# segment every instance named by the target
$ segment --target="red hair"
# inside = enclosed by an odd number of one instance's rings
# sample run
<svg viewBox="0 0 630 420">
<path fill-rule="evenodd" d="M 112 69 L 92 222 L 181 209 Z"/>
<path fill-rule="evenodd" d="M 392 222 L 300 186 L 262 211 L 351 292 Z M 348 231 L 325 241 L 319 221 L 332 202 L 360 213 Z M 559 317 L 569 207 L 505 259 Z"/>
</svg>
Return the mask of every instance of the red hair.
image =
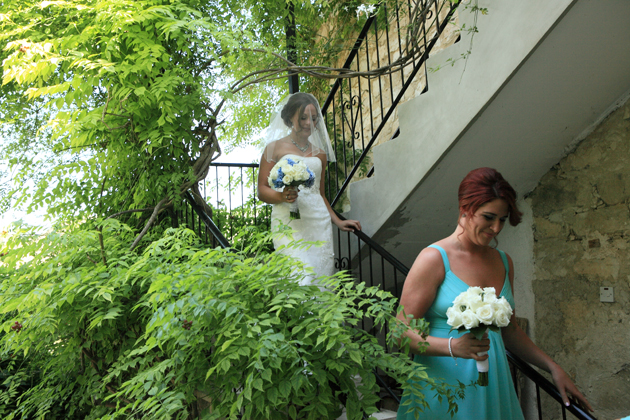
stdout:
<svg viewBox="0 0 630 420">
<path fill-rule="evenodd" d="M 517 195 L 515 191 L 499 172 L 492 168 L 483 167 L 473 170 L 467 174 L 460 184 L 458 194 L 460 211 L 472 215 L 484 204 L 498 198 L 502 199 L 508 204 L 509 217 L 509 221 L 512 226 L 518 225 L 521 221 L 522 214 L 518 209 L 516 203 Z"/>
</svg>

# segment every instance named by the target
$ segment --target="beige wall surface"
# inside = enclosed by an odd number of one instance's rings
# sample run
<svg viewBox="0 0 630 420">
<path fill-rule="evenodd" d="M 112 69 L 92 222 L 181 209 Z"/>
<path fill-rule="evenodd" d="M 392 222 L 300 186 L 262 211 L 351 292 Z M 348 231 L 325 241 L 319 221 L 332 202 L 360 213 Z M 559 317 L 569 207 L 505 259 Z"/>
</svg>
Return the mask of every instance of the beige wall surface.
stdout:
<svg viewBox="0 0 630 420">
<path fill-rule="evenodd" d="M 568 372 L 596 409 L 596 418 L 611 419 L 630 415 L 630 101 L 606 118 L 584 141 L 545 175 L 530 196 L 533 216 L 534 251 L 534 275 L 532 286 L 535 297 L 536 343 Z M 615 301 L 611 303 L 600 302 L 600 287 L 613 287 Z M 551 412 L 558 410 L 546 403 Z M 559 411 L 554 418 L 562 418 Z"/>
</svg>

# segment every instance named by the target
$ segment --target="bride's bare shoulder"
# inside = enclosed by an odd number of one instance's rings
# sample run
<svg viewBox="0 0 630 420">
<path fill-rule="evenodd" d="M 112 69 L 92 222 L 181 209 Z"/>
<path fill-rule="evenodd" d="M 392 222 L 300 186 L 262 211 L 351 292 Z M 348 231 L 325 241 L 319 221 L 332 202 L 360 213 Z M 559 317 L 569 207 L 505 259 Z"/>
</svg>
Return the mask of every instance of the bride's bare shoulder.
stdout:
<svg viewBox="0 0 630 420">
<path fill-rule="evenodd" d="M 291 153 L 291 144 L 288 140 L 288 136 L 283 138 L 282 138 L 269 143 L 265 148 L 266 154 L 271 155 L 274 161 L 278 161 L 280 159 L 285 155 Z"/>
</svg>

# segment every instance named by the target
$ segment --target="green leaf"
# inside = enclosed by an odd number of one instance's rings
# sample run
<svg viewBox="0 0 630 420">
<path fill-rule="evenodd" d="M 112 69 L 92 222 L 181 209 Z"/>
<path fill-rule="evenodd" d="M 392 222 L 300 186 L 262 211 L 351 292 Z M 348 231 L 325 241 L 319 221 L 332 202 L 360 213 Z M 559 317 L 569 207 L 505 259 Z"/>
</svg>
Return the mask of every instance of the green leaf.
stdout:
<svg viewBox="0 0 630 420">
<path fill-rule="evenodd" d="M 271 387 L 267 392 L 267 397 L 273 405 L 277 404 L 278 400 L 278 392 L 277 388 L 273 387 Z"/>
<path fill-rule="evenodd" d="M 257 389 L 261 391 L 264 391 L 263 383 L 262 379 L 258 378 L 257 378 L 253 380 L 252 387 Z"/>
<path fill-rule="evenodd" d="M 262 371 L 261 375 L 262 379 L 272 382 L 272 372 L 270 369 L 266 369 Z"/>
<path fill-rule="evenodd" d="M 356 363 L 361 366 L 363 365 L 362 356 L 361 358 L 361 353 L 357 351 L 350 350 L 348 353 L 351 359 L 352 360 Z"/>
</svg>

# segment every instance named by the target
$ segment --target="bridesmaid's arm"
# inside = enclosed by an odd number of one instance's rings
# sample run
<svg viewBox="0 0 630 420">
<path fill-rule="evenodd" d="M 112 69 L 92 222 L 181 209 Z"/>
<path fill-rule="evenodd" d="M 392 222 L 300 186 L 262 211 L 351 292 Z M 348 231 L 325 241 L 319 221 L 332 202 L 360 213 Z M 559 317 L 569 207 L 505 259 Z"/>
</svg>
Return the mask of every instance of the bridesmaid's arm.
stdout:
<svg viewBox="0 0 630 420">
<path fill-rule="evenodd" d="M 320 182 L 320 193 L 322 197 L 330 215 L 332 223 L 334 223 L 340 230 L 345 231 L 350 231 L 361 230 L 361 226 L 359 221 L 355 220 L 343 220 L 338 217 L 336 213 L 332 208 L 327 199 L 325 195 L 325 172 L 327 164 L 326 154 L 322 153 L 316 157 L 321 159 L 322 165 L 322 172 Z"/>
<path fill-rule="evenodd" d="M 505 346 L 516 355 L 527 362 L 536 366 L 550 373 L 556 386 L 562 397 L 563 402 L 566 407 L 570 405 L 567 393 L 576 398 L 581 405 L 591 411 L 593 411 L 592 406 L 577 388 L 564 370 L 557 364 L 541 349 L 534 343 L 516 323 L 515 313 L 513 313 L 509 325 L 501 330 Z M 506 254 L 508 259 L 509 267 L 509 280 L 514 291 L 513 285 L 514 271 L 512 259 Z"/>
</svg>

